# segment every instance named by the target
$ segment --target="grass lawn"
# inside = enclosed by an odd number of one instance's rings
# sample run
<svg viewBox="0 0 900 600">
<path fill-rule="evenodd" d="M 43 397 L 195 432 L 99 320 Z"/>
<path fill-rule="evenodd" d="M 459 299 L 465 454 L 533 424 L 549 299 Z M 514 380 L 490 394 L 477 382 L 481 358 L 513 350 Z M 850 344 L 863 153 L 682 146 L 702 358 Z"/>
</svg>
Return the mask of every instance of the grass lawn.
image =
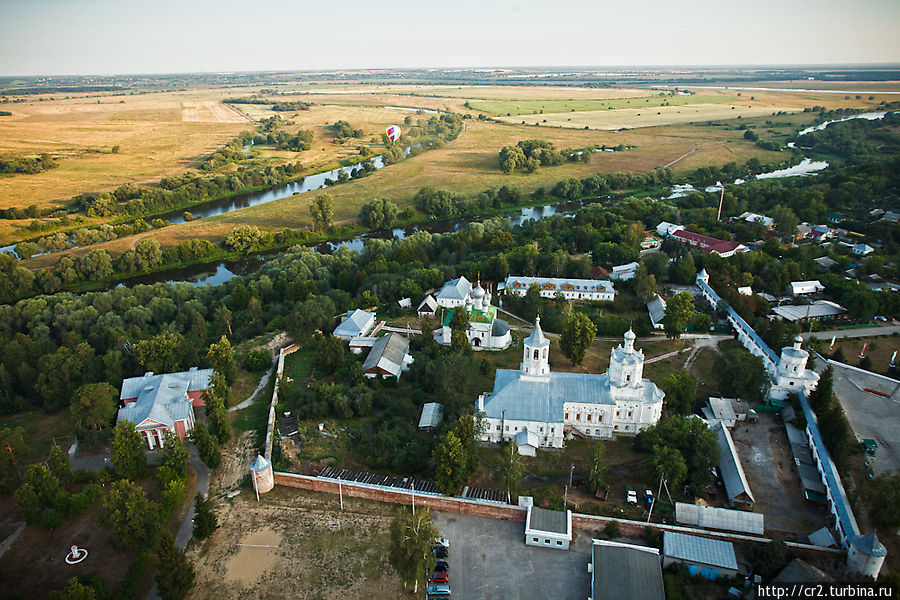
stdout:
<svg viewBox="0 0 900 600">
<path fill-rule="evenodd" d="M 871 360 L 871 370 L 880 373 L 886 373 L 890 367 L 891 358 L 894 352 L 900 350 L 900 336 L 874 336 L 866 338 L 848 338 L 836 341 L 833 349 L 829 350 L 830 339 L 823 339 L 823 353 L 826 354 L 840 351 L 845 359 L 836 359 L 858 367 L 862 361 L 859 357 L 864 344 L 866 344 L 865 356 Z M 895 360 L 895 364 L 900 364 L 900 360 Z"/>
<path fill-rule="evenodd" d="M 70 421 L 70 415 L 68 410 L 63 410 L 57 413 L 49 415 L 38 411 L 33 411 L 14 415 L 0 416 L 0 428 L 11 427 L 21 427 L 25 430 L 24 437 L 25 442 L 28 446 L 28 454 L 16 458 L 22 463 L 32 463 L 42 459 L 49 455 L 50 447 L 55 439 L 57 444 L 66 452 L 74 440 L 73 430 Z"/>
<path fill-rule="evenodd" d="M 725 96 L 713 95 L 676 96 L 662 95 L 648 90 L 647 97 L 627 97 L 607 99 L 557 100 L 531 100 L 487 101 L 469 102 L 472 109 L 481 112 L 502 116 L 510 113 L 510 116 L 529 115 L 635 108 L 648 108 L 666 105 L 675 106 L 683 106 L 691 104 L 725 102 L 731 100 Z"/>
</svg>

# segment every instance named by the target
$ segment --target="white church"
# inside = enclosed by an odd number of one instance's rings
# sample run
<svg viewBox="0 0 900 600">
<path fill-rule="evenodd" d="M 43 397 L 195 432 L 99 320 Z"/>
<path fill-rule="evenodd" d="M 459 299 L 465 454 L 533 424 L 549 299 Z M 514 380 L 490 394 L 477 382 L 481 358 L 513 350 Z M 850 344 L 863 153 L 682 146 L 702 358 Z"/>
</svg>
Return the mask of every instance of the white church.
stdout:
<svg viewBox="0 0 900 600">
<path fill-rule="evenodd" d="M 489 290 L 484 290 L 479 281 L 474 288 L 466 295 L 462 306 L 457 306 L 447 313 L 440 328 L 434 332 L 435 340 L 442 345 L 450 345 L 452 334 L 450 324 L 454 310 L 464 310 L 468 313 L 469 325 L 467 332 L 468 341 L 475 349 L 498 350 L 503 350 L 509 347 L 512 342 L 509 324 L 504 320 L 497 317 L 497 307 L 491 305 L 491 294 Z"/>
<path fill-rule="evenodd" d="M 643 352 L 634 348 L 635 334 L 630 330 L 624 335 L 624 344 L 612 349 L 609 369 L 603 374 L 552 372 L 549 363 L 549 341 L 543 334 L 538 316 L 532 333 L 524 342 L 523 360 L 518 370 L 500 369 L 496 371 L 493 393 L 479 396 L 476 409 L 484 415 L 485 427 L 481 436 L 481 441 L 498 442 L 515 439 L 521 453 L 532 454 L 534 448 L 543 447 L 562 448 L 566 437 L 610 438 L 618 434 L 632 435 L 656 423 L 662 414 L 664 392 L 653 383 L 642 378 L 644 359 Z"/>
</svg>

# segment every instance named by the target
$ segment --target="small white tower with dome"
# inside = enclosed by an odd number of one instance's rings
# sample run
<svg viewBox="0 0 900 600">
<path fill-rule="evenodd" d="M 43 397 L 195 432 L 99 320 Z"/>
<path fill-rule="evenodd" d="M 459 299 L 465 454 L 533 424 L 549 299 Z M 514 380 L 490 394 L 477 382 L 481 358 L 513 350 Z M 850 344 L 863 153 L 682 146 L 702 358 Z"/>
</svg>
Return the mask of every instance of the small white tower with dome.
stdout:
<svg viewBox="0 0 900 600">
<path fill-rule="evenodd" d="M 531 378 L 539 378 L 549 380 L 550 373 L 549 360 L 549 352 L 550 342 L 544 335 L 540 326 L 540 317 L 538 316 L 535 321 L 535 325 L 533 330 L 529 336 L 524 341 L 523 359 L 519 369 L 524 376 Z"/>
<path fill-rule="evenodd" d="M 620 388 L 628 387 L 635 388 L 641 388 L 644 359 L 643 350 L 635 350 L 634 343 L 636 336 L 630 328 L 624 335 L 624 344 L 612 349 L 608 373 L 611 385 Z"/>
<path fill-rule="evenodd" d="M 794 393 L 809 392 L 815 388 L 819 379 L 819 375 L 813 371 L 806 368 L 809 357 L 809 353 L 802 348 L 803 339 L 799 335 L 794 338 L 793 345 L 782 348 L 780 359 L 774 375 L 774 380 L 768 396 L 774 399 L 784 399 Z"/>
</svg>

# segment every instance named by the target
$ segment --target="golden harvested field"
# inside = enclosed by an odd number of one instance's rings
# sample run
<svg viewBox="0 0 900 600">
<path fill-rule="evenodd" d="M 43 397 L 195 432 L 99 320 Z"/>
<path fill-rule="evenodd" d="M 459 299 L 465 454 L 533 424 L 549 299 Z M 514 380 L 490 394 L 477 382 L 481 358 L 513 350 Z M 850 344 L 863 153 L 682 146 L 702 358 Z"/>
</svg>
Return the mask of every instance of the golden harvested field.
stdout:
<svg viewBox="0 0 900 600">
<path fill-rule="evenodd" d="M 77 98 L 27 102 L 10 105 L 11 116 L 0 119 L 0 154 L 26 156 L 47 152 L 59 159 L 57 168 L 34 175 L 19 175 L 0 178 L 0 208 L 37 204 L 42 207 L 58 205 L 80 193 L 111 190 L 126 182 L 152 182 L 166 176 L 181 173 L 201 157 L 215 150 L 239 133 L 252 127 L 250 123 L 232 111 L 219 105 L 212 92 L 189 92 L 134 95 L 112 95 L 99 98 Z M 111 153 L 113 146 L 119 146 L 119 153 Z"/>
<path fill-rule="evenodd" d="M 678 173 L 711 164 L 720 165 L 733 161 L 741 163 L 756 155 L 765 163 L 785 159 L 780 153 L 761 150 L 743 139 L 741 131 L 719 127 L 681 126 L 647 128 L 617 132 L 507 125 L 481 121 L 467 121 L 463 134 L 444 148 L 427 152 L 376 172 L 366 178 L 330 188 L 328 192 L 335 197 L 335 222 L 355 220 L 363 204 L 376 197 L 393 199 L 401 208 L 410 205 L 414 194 L 424 185 L 432 185 L 466 195 L 472 195 L 492 186 L 513 185 L 528 193 L 541 186 L 549 188 L 562 178 L 573 177 L 583 178 L 598 172 L 646 172 L 669 163 L 691 152 L 671 167 Z M 222 215 L 168 227 L 151 234 L 164 245 L 175 244 L 190 238 L 222 239 L 235 225 L 248 224 L 274 231 L 286 227 L 307 227 L 311 223 L 308 207 L 314 197 L 323 191 L 313 191 Z M 625 152 L 606 152 L 594 154 L 590 163 L 570 163 L 540 169 L 534 173 L 505 175 L 498 169 L 497 156 L 500 148 L 518 141 L 538 137 L 551 141 L 559 148 L 576 148 L 596 144 L 638 146 Z M 116 254 L 130 248 L 134 238 L 123 238 L 86 248 L 70 250 L 70 254 L 80 255 L 94 248 L 104 248 Z M 35 268 L 54 264 L 60 254 L 52 254 L 23 261 L 24 265 Z"/>
<path fill-rule="evenodd" d="M 773 112 L 770 106 L 757 106 L 718 104 L 691 104 L 684 106 L 659 106 L 647 108 L 633 108 L 603 111 L 598 110 L 497 117 L 501 121 L 511 123 L 524 123 L 534 125 L 582 129 L 587 126 L 592 129 L 613 130 L 628 128 L 651 127 L 726 119 L 734 119 L 738 117 L 752 117 L 769 115 Z M 802 110 L 801 106 L 779 108 L 791 112 Z"/>
</svg>

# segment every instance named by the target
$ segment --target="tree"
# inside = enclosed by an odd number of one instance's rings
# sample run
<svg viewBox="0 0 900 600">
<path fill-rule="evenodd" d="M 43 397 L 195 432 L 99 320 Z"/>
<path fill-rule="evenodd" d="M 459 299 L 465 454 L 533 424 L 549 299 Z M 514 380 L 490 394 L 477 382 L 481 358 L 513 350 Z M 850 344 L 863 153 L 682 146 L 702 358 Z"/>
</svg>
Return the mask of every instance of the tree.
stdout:
<svg viewBox="0 0 900 600">
<path fill-rule="evenodd" d="M 56 529 L 62 522 L 63 517 L 68 510 L 69 500 L 68 495 L 62 487 L 60 480 L 43 464 L 33 464 L 27 469 L 22 487 L 16 491 L 16 499 L 20 509 L 27 522 L 36 523 L 47 529 Z"/>
<path fill-rule="evenodd" d="M 159 471 L 166 470 L 175 478 L 184 479 L 187 477 L 187 471 L 188 451 L 185 444 L 172 431 L 166 430 L 164 434 L 163 444 L 160 450 L 160 458 Z"/>
<path fill-rule="evenodd" d="M 670 269 L 670 278 L 673 283 L 688 285 L 694 284 L 697 272 L 692 253 L 688 252 L 685 256 L 673 264 Z"/>
<path fill-rule="evenodd" d="M 833 397 L 833 367 L 829 365 L 821 374 L 816 387 L 809 395 L 809 401 L 811 406 L 816 413 L 823 411 L 831 404 Z"/>
<path fill-rule="evenodd" d="M 751 402 L 758 400 L 763 386 L 767 380 L 767 375 L 760 357 L 754 355 L 743 349 L 726 350 L 718 356 L 715 364 L 716 376 L 718 380 L 721 393 L 729 397 L 738 397 Z"/>
<path fill-rule="evenodd" d="M 685 415 L 690 414 L 696 395 L 697 380 L 686 370 L 679 370 L 668 373 L 661 381 L 660 386 L 665 393 L 665 403 L 666 407 L 676 414 Z"/>
<path fill-rule="evenodd" d="M 607 485 L 606 475 L 609 468 L 609 465 L 606 459 L 605 442 L 596 442 L 591 452 L 589 469 L 587 474 L 586 481 L 588 485 L 588 489 L 595 494 Z"/>
<path fill-rule="evenodd" d="M 398 213 L 398 208 L 394 202 L 388 200 L 376 198 L 362 206 L 360 213 L 360 217 L 365 225 L 373 229 L 391 228 L 396 221 Z"/>
<path fill-rule="evenodd" d="M 241 225 L 229 231 L 224 240 L 224 244 L 227 248 L 237 252 L 243 253 L 248 251 L 258 244 L 262 241 L 263 234 L 257 227 L 249 225 Z"/>
<path fill-rule="evenodd" d="M 433 320 L 429 317 L 425 316 L 421 322 L 421 329 L 423 333 L 421 338 L 423 349 L 432 349 L 437 345 L 433 335 L 433 332 L 435 328 Z"/>
<path fill-rule="evenodd" d="M 171 533 L 165 530 L 160 533 L 157 551 L 158 559 L 156 581 L 158 590 L 163 600 L 179 600 L 187 596 L 193 586 L 195 575 L 193 567 L 183 550 L 175 545 L 175 540 Z"/>
<path fill-rule="evenodd" d="M 505 487 L 510 498 L 515 497 L 518 491 L 518 487 L 523 474 L 525 466 L 515 444 L 511 441 L 505 441 L 500 448 L 500 453 L 497 460 L 497 469 L 504 487 Z"/>
<path fill-rule="evenodd" d="M 453 495 L 461 488 L 468 478 L 467 466 L 468 460 L 465 447 L 455 433 L 451 430 L 445 433 L 439 440 L 434 450 L 433 459 L 435 466 L 435 478 L 438 490 L 445 495 Z"/>
<path fill-rule="evenodd" d="M 639 250 L 640 246 L 644 239 L 644 231 L 643 224 L 639 222 L 632 222 L 627 226 L 623 235 L 623 243 L 634 250 Z"/>
<path fill-rule="evenodd" d="M 635 291 L 639 296 L 645 300 L 652 298 L 656 293 L 658 285 L 655 275 L 651 273 L 645 268 L 641 266 L 634 280 L 634 285 Z"/>
<path fill-rule="evenodd" d="M 709 480 L 711 468 L 719 462 L 719 448 L 717 435 L 701 420 L 675 415 L 670 415 L 662 417 L 657 424 L 640 432 L 634 439 L 634 446 L 636 450 L 644 452 L 653 452 L 655 446 L 674 448 L 680 452 L 687 467 L 687 482 L 695 495 L 699 495 Z"/>
<path fill-rule="evenodd" d="M 323 230 L 327 229 L 332 225 L 333 221 L 334 199 L 332 195 L 327 193 L 323 193 L 316 196 L 310 206 L 310 213 L 313 219 L 314 229 Z"/>
<path fill-rule="evenodd" d="M 221 454 L 217 445 L 217 441 L 210 433 L 206 425 L 202 423 L 195 423 L 190 433 L 191 439 L 197 448 L 200 458 L 207 467 L 211 469 L 217 468 L 221 462 Z"/>
<path fill-rule="evenodd" d="M 24 427 L 0 427 L 0 493 L 8 494 L 14 491 L 20 484 L 19 473 L 22 459 L 29 449 L 24 440 Z"/>
<path fill-rule="evenodd" d="M 133 354 L 135 359 L 144 369 L 158 373 L 167 373 L 179 371 L 183 366 L 188 349 L 185 339 L 180 333 L 173 333 L 169 331 L 164 331 L 150 338 L 139 341 L 133 345 Z"/>
<path fill-rule="evenodd" d="M 77 577 L 73 577 L 67 583 L 66 587 L 62 590 L 57 590 L 50 592 L 49 596 L 50 600 L 99 600 L 101 596 L 98 596 L 97 592 L 92 586 L 81 583 Z"/>
<path fill-rule="evenodd" d="M 225 335 L 222 335 L 219 341 L 210 345 L 206 357 L 214 370 L 224 376 L 227 385 L 233 385 L 236 374 L 236 366 L 234 358 L 234 352 L 230 342 Z"/>
<path fill-rule="evenodd" d="M 67 485 L 71 481 L 72 473 L 68 453 L 55 444 L 51 447 L 48 459 L 49 468 L 51 472 L 63 485 Z"/>
<path fill-rule="evenodd" d="M 693 297 L 690 293 L 682 292 L 677 294 L 667 302 L 665 311 L 664 326 L 664 331 L 669 339 L 678 339 L 684 331 L 693 313 Z"/>
<path fill-rule="evenodd" d="M 113 437 L 110 445 L 113 462 L 116 466 L 118 473 L 124 478 L 134 480 L 143 476 L 147 471 L 147 466 L 144 442 L 141 435 L 136 429 L 134 424 L 126 420 L 118 423 L 113 431 Z"/>
<path fill-rule="evenodd" d="M 775 539 L 764 545 L 754 544 L 748 546 L 748 558 L 753 566 L 755 572 L 762 576 L 767 581 L 776 576 L 784 567 L 788 560 L 788 554 L 786 544 L 781 540 Z"/>
<path fill-rule="evenodd" d="M 201 493 L 197 493 L 195 500 L 195 513 L 193 521 L 194 527 L 193 532 L 193 536 L 198 539 L 204 539 L 208 537 L 218 528 L 218 524 L 216 512 L 212 502 L 208 497 Z"/>
<path fill-rule="evenodd" d="M 117 480 L 108 486 L 108 490 L 102 501 L 105 510 L 104 521 L 111 529 L 114 535 L 114 544 L 120 548 L 138 548 L 147 547 L 152 545 L 159 527 L 159 506 L 150 500 L 142 489 L 128 480 Z"/>
<path fill-rule="evenodd" d="M 864 490 L 864 494 L 869 507 L 869 515 L 872 522 L 876 527 L 893 530 L 900 526 L 900 474 L 893 472 L 883 473 L 868 481 L 868 485 Z"/>
<path fill-rule="evenodd" d="M 345 359 L 345 354 L 344 345 L 340 339 L 330 334 L 319 337 L 315 346 L 316 352 L 314 360 L 314 367 L 325 375 L 329 375 L 334 374 L 343 363 Z"/>
<path fill-rule="evenodd" d="M 419 581 L 424 579 L 435 563 L 435 556 L 431 551 L 432 543 L 438 536 L 438 531 L 428 510 L 421 509 L 413 512 L 402 506 L 393 520 L 390 528 L 391 544 L 389 559 L 390 564 L 398 574 L 406 587 L 413 583 L 413 593 L 417 593 Z"/>
<path fill-rule="evenodd" d="M 118 394 L 115 388 L 105 382 L 81 385 L 72 397 L 70 409 L 72 424 L 77 429 L 89 429 L 100 430 L 110 425 L 117 413 L 117 404 Z"/>
<path fill-rule="evenodd" d="M 676 489 L 686 478 L 687 474 L 687 466 L 684 458 L 680 451 L 674 448 L 658 445 L 653 447 L 650 463 L 656 477 L 665 477 L 669 485 Z"/>
<path fill-rule="evenodd" d="M 782 205 L 776 206 L 772 214 L 776 223 L 775 230 L 785 238 L 793 238 L 797 231 L 798 219 L 794 212 L 789 208 Z"/>
<path fill-rule="evenodd" d="M 580 312 L 572 312 L 565 322 L 560 339 L 560 346 L 565 356 L 571 360 L 574 366 L 582 363 L 587 349 L 591 346 L 596 335 L 596 327 L 588 316 Z"/>
<path fill-rule="evenodd" d="M 458 350 L 467 350 L 471 348 L 468 338 L 468 330 L 470 326 L 468 312 L 462 307 L 456 307 L 453 311 L 450 321 L 451 335 L 451 348 Z"/>
<path fill-rule="evenodd" d="M 210 387 L 203 392 L 207 416 L 207 426 L 211 434 L 217 439 L 220 444 L 229 440 L 231 435 L 231 422 L 227 408 L 228 390 L 223 378 L 219 373 L 214 373 L 210 381 Z"/>
</svg>

